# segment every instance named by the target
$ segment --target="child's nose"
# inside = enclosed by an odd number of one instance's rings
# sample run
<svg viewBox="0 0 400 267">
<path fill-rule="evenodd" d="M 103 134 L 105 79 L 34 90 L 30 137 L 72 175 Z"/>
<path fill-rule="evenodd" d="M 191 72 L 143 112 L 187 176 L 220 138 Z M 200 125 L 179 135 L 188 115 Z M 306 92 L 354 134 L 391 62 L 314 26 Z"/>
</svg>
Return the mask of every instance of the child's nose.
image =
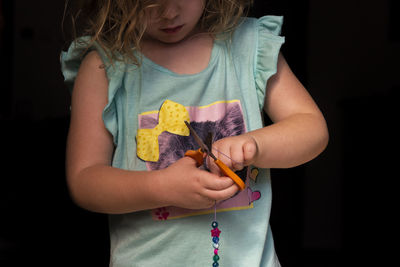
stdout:
<svg viewBox="0 0 400 267">
<path fill-rule="evenodd" d="M 173 19 L 179 15 L 179 7 L 176 1 L 166 1 L 163 14 L 162 17 L 166 19 L 172 20 Z"/>
</svg>

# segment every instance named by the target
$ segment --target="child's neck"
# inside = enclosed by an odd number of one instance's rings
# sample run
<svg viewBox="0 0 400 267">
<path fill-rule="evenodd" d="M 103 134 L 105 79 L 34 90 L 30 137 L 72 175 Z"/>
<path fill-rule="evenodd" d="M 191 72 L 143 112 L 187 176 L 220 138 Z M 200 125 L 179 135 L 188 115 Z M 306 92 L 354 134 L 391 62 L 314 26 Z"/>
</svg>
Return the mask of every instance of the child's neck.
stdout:
<svg viewBox="0 0 400 267">
<path fill-rule="evenodd" d="M 211 54 L 213 45 L 213 40 L 211 36 L 207 34 L 198 34 L 179 42 L 170 44 L 164 43 L 154 40 L 144 38 L 141 44 L 142 46 L 142 53 L 148 58 L 157 64 L 170 70 L 178 74 L 195 74 L 200 72 L 207 67 L 211 58 Z"/>
</svg>

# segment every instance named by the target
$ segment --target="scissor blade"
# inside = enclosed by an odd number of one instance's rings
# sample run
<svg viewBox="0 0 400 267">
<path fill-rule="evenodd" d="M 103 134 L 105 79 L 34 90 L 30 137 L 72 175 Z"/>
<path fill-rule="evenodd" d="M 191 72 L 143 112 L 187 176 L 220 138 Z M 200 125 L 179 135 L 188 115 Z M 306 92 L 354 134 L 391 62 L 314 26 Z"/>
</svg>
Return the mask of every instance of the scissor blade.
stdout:
<svg viewBox="0 0 400 267">
<path fill-rule="evenodd" d="M 212 144 L 213 136 L 211 132 L 210 131 L 207 135 L 207 136 L 204 142 L 205 142 L 205 144 L 211 153 L 212 149 Z"/>
<path fill-rule="evenodd" d="M 209 154 L 209 150 L 208 148 L 196 132 L 190 124 L 186 121 L 185 122 L 186 126 L 188 127 L 191 133 L 195 140 L 203 151 L 208 154 Z"/>
</svg>

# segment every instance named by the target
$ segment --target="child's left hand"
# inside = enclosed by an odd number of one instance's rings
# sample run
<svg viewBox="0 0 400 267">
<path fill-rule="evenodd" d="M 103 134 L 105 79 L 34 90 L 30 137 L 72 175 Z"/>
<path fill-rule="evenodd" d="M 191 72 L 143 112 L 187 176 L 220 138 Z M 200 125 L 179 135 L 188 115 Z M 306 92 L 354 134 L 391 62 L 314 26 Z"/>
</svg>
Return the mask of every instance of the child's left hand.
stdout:
<svg viewBox="0 0 400 267">
<path fill-rule="evenodd" d="M 213 153 L 217 158 L 223 162 L 234 171 L 240 170 L 244 167 L 252 164 L 256 161 L 258 154 L 258 146 L 256 140 L 252 136 L 248 134 L 243 135 L 228 137 L 224 138 L 217 141 L 212 145 Z M 218 167 L 209 156 L 207 165 L 212 173 L 221 173 Z"/>
</svg>

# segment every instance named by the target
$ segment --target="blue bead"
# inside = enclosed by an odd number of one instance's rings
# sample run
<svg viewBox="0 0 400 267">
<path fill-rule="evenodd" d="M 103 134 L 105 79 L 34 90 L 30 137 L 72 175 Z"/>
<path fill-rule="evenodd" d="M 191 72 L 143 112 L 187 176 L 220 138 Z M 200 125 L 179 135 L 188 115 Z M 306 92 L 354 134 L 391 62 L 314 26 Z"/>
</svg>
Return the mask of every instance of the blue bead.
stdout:
<svg viewBox="0 0 400 267">
<path fill-rule="evenodd" d="M 219 265 L 219 263 L 218 262 L 214 262 L 212 266 L 214 267 L 218 267 Z"/>
<path fill-rule="evenodd" d="M 212 239 L 213 243 L 219 243 L 219 238 L 217 237 L 213 237 Z"/>
<path fill-rule="evenodd" d="M 214 221 L 213 221 L 211 225 L 213 228 L 217 228 L 218 226 L 218 222 Z"/>
</svg>

